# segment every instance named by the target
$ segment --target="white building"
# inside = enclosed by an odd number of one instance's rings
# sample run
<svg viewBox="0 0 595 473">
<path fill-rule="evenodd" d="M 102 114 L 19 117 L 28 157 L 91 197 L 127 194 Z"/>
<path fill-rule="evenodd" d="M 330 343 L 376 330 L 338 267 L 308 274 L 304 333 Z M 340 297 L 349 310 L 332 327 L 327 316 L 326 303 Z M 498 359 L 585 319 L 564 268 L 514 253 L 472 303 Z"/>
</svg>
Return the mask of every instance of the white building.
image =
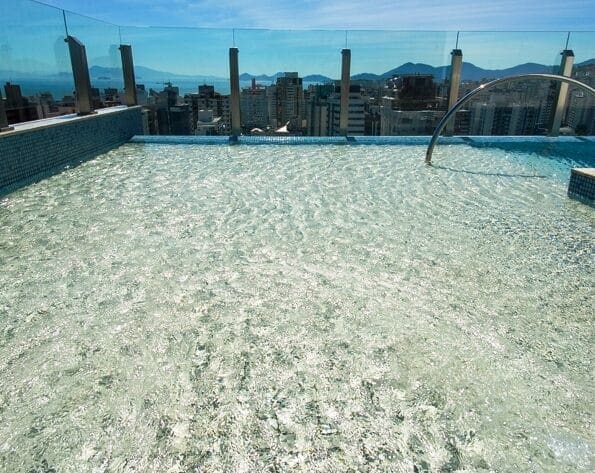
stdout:
<svg viewBox="0 0 595 473">
<path fill-rule="evenodd" d="M 363 136 L 365 132 L 365 123 L 364 100 L 361 93 L 361 87 L 358 85 L 351 85 L 349 93 L 348 120 L 348 136 Z M 340 135 L 340 107 L 341 96 L 339 86 L 336 91 L 328 97 L 328 123 L 329 135 L 334 136 Z"/>
</svg>

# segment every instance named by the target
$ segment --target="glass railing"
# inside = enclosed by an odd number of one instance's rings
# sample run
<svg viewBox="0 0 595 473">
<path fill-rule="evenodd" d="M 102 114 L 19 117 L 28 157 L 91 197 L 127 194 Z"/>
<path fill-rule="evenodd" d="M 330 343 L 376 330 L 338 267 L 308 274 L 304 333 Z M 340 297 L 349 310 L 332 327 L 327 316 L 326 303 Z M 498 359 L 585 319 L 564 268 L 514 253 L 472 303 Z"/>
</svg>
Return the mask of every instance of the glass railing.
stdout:
<svg viewBox="0 0 595 473">
<path fill-rule="evenodd" d="M 390 31 L 348 31 L 347 36 L 347 46 L 352 50 L 352 82 L 360 86 L 361 96 L 365 103 L 363 117 L 365 125 L 363 135 L 418 135 L 431 134 L 437 124 L 447 109 L 448 72 L 447 68 L 450 63 L 450 53 L 456 43 L 456 32 Z"/>
<path fill-rule="evenodd" d="M 234 31 L 235 46 L 239 48 L 241 129 L 244 133 L 253 134 L 277 133 L 282 134 L 327 136 L 333 134 L 334 125 L 338 126 L 338 109 L 341 95 L 337 89 L 341 71 L 341 49 L 345 47 L 345 32 L 329 30 L 292 31 L 239 29 Z"/>
<path fill-rule="evenodd" d="M 65 42 L 65 24 L 62 10 L 57 9 L 29 1 L 13 0 L 4 0 L 0 8 L 0 91 L 4 101 L 7 118 L 10 124 L 50 117 L 74 111 L 73 82 L 67 46 Z"/>
<path fill-rule="evenodd" d="M 122 104 L 123 100 L 119 97 L 123 89 L 123 81 L 122 66 L 119 49 L 120 42 L 119 26 L 69 12 L 65 12 L 65 17 L 68 34 L 75 37 L 85 45 L 92 91 L 91 96 L 94 109 Z"/>
<path fill-rule="evenodd" d="M 350 83 L 346 130 L 349 135 L 430 135 L 455 98 L 451 91 L 451 51 L 461 49 L 463 57 L 458 97 L 493 79 L 521 73 L 560 73 L 561 52 L 566 49 L 574 51 L 573 77 L 593 86 L 595 71 L 595 32 L 462 32 L 222 29 L 129 27 L 114 25 L 26 0 L 5 0 L 2 8 L 11 9 L 11 16 L 0 15 L 0 81 L 10 123 L 74 112 L 76 104 L 70 59 L 64 37 L 71 34 L 85 45 L 92 88 L 94 109 L 124 103 L 120 44 L 131 44 L 135 66 L 137 101 L 145 110 L 148 134 L 229 134 L 231 129 L 229 61 L 229 47 L 239 48 L 241 134 L 285 134 L 323 136 L 343 134 L 346 129 L 340 130 L 342 49 L 350 50 Z M 528 80 L 502 85 L 476 96 L 457 114 L 450 132 L 461 135 L 542 135 L 550 132 L 560 88 L 559 83 L 541 80 Z M 570 86 L 559 132 L 571 134 L 595 134 L 595 100 L 584 91 Z"/>
<path fill-rule="evenodd" d="M 458 45 L 464 53 L 463 78 L 460 89 L 460 94 L 464 94 L 491 80 L 516 75 L 535 73 L 558 73 L 560 62 L 560 53 L 564 48 L 568 33 L 557 32 L 460 32 Z M 543 135 L 549 132 L 559 83 L 536 79 L 502 84 L 473 98 L 458 115 L 460 125 L 456 131 L 459 134 L 482 135 Z"/>
<path fill-rule="evenodd" d="M 181 135 L 200 134 L 229 134 L 230 120 L 229 89 L 229 66 L 228 51 L 233 42 L 233 31 L 227 29 L 130 27 L 121 27 L 122 43 L 131 45 L 134 56 L 138 103 L 145 107 L 148 118 L 148 133 Z"/>
</svg>

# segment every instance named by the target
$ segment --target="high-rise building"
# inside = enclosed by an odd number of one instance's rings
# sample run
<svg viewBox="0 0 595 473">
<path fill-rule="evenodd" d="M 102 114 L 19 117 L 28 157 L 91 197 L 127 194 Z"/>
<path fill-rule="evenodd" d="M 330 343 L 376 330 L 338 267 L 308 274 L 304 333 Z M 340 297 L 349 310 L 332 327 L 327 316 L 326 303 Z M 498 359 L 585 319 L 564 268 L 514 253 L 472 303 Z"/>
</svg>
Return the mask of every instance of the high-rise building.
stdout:
<svg viewBox="0 0 595 473">
<path fill-rule="evenodd" d="M 475 100 L 468 104 L 469 116 L 469 133 L 473 135 L 523 135 L 544 133 L 545 125 L 540 121 L 543 119 L 546 100 L 546 93 L 547 89 L 531 83 L 518 83 L 516 84 L 506 84 L 494 89 L 487 94 L 482 94 Z"/>
<path fill-rule="evenodd" d="M 364 135 L 365 129 L 365 124 L 364 101 L 361 92 L 361 86 L 357 85 L 350 85 L 349 92 L 348 119 L 348 125 L 347 134 L 351 136 L 360 136 Z M 328 121 L 329 135 L 337 137 L 340 133 L 340 117 L 341 105 L 340 107 L 341 97 L 340 86 L 337 86 L 334 91 L 330 96 L 328 100 Z"/>
<path fill-rule="evenodd" d="M 20 85 L 12 84 L 7 81 L 4 87 L 5 93 L 5 107 L 7 118 L 9 123 L 16 123 L 34 120 L 38 119 L 37 107 L 30 104 L 28 99 L 22 96 Z"/>
<path fill-rule="evenodd" d="M 364 134 L 369 136 L 380 135 L 381 119 L 380 110 L 381 98 L 382 96 L 381 91 L 382 89 L 370 81 L 358 81 L 359 85 L 361 85 L 361 94 L 364 105 Z"/>
<path fill-rule="evenodd" d="M 595 135 L 595 100 L 592 95 L 588 94 L 581 90 L 572 90 L 569 97 L 566 119 L 567 126 L 571 126 L 575 133 L 581 135 Z"/>
<path fill-rule="evenodd" d="M 171 82 L 166 82 L 163 91 L 156 94 L 156 106 L 159 108 L 166 108 L 176 106 L 178 105 L 179 92 L 179 88 L 172 85 Z"/>
<path fill-rule="evenodd" d="M 121 104 L 121 99 L 117 88 L 105 88 L 104 91 L 104 98 L 103 102 L 105 107 L 107 107 Z"/>
<path fill-rule="evenodd" d="M 575 88 L 570 87 L 568 105 L 566 117 L 566 122 L 568 126 L 572 127 L 576 134 L 585 135 L 595 135 L 595 99 L 593 96 Z M 576 67 L 572 77 L 583 82 L 592 87 L 595 87 L 595 64 L 587 64 Z"/>
<path fill-rule="evenodd" d="M 7 82 L 4 87 L 5 93 L 5 104 L 7 108 L 14 109 L 22 108 L 23 106 L 24 99 L 21 92 L 21 86 Z"/>
<path fill-rule="evenodd" d="M 267 112 L 269 119 L 269 126 L 274 129 L 277 128 L 278 123 L 277 120 L 277 89 L 276 85 L 271 85 L 266 87 Z"/>
<path fill-rule="evenodd" d="M 248 132 L 255 128 L 264 129 L 269 126 L 268 103 L 266 91 L 266 87 L 257 85 L 253 79 L 251 86 L 242 89 L 240 97 L 241 123 L 243 131 Z"/>
<path fill-rule="evenodd" d="M 36 106 L 37 110 L 37 114 L 39 118 L 48 118 L 53 117 L 59 115 L 58 111 L 58 107 L 54 99 L 53 95 L 49 92 L 42 92 L 37 95 L 37 101 Z"/>
<path fill-rule="evenodd" d="M 205 84 L 198 87 L 198 93 L 190 94 L 185 96 L 185 102 L 191 106 L 192 124 L 193 131 L 197 129 L 198 121 L 198 116 L 200 111 L 212 111 L 214 117 L 220 117 L 219 124 L 217 128 L 218 132 L 222 134 L 229 134 L 230 126 L 230 100 L 228 95 L 222 95 L 214 90 L 214 86 Z"/>
<path fill-rule="evenodd" d="M 220 131 L 221 121 L 221 117 L 215 117 L 212 110 L 202 110 L 198 112 L 198 119 L 196 123 L 194 134 L 197 135 L 217 135 L 221 134 Z"/>
<path fill-rule="evenodd" d="M 332 84 L 326 84 L 324 85 L 311 85 L 305 93 L 305 104 L 307 128 L 306 129 L 306 134 L 312 136 L 329 136 L 329 119 L 328 115 L 329 109 L 329 96 L 334 93 L 336 87 Z"/>
<path fill-rule="evenodd" d="M 495 103 L 475 102 L 470 107 L 471 112 L 470 125 L 470 135 L 491 135 L 494 122 L 494 117 L 496 109 Z"/>
<path fill-rule="evenodd" d="M 304 94 L 302 81 L 297 72 L 285 72 L 284 76 L 277 78 L 276 85 L 276 116 L 277 126 L 282 126 L 286 124 L 289 131 L 295 133 L 301 133 L 304 127 L 305 109 Z"/>
<path fill-rule="evenodd" d="M 152 89 L 149 92 L 149 99 L 152 103 L 147 106 L 148 113 L 145 122 L 151 134 L 170 135 L 188 135 L 192 133 L 191 109 L 189 105 L 181 103 L 179 96 L 179 88 L 174 86 L 168 81 L 163 89 L 160 93 Z"/>
<path fill-rule="evenodd" d="M 192 134 L 191 110 L 189 105 L 178 105 L 165 108 L 158 108 L 157 113 L 158 129 L 160 135 L 188 135 Z"/>
<path fill-rule="evenodd" d="M 214 85 L 203 84 L 198 86 L 198 94 L 203 97 L 214 97 L 215 95 L 215 90 Z"/>
<path fill-rule="evenodd" d="M 386 95 L 381 99 L 380 114 L 380 134 L 385 135 L 428 135 L 432 134 L 436 126 L 444 114 L 445 99 L 437 95 L 437 88 L 432 75 L 404 75 L 395 77 L 387 81 Z"/>
<path fill-rule="evenodd" d="M 103 102 L 101 98 L 100 88 L 92 87 L 90 90 L 91 100 L 93 109 L 96 109 L 103 108 Z"/>
<path fill-rule="evenodd" d="M 445 100 L 437 95 L 437 88 L 432 75 L 404 75 L 395 77 L 389 81 L 396 87 L 397 93 L 395 98 L 396 100 L 394 107 L 399 110 L 405 111 L 412 110 L 426 110 L 431 109 L 438 110 L 443 104 L 445 107 Z"/>
<path fill-rule="evenodd" d="M 403 110 L 393 109 L 388 101 L 393 100 L 393 98 L 388 97 L 383 100 L 383 105 L 381 108 L 381 135 L 398 135 L 402 136 L 431 135 L 444 114 L 444 111 L 426 110 Z"/>
</svg>

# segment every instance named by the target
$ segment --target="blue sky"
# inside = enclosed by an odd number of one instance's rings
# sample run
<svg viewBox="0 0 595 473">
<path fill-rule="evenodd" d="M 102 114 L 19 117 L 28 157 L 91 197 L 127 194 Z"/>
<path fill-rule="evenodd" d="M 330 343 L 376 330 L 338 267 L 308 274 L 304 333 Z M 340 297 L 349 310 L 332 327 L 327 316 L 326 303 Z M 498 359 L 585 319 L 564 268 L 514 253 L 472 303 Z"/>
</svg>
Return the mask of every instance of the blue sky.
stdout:
<svg viewBox="0 0 595 473">
<path fill-rule="evenodd" d="M 423 0 L 419 1 L 377 0 L 367 2 L 349 0 L 130 0 L 45 0 L 46 3 L 115 23 L 142 26 L 254 27 L 267 28 L 347 28 L 461 30 L 595 30 L 595 2 L 591 0 L 497 0 L 493 1 L 475 0 Z"/>
<path fill-rule="evenodd" d="M 595 30 L 595 0 L 568 0 L 563 4 L 558 0 L 505 0 L 492 2 L 449 0 L 425 0 L 422 9 L 417 2 L 400 2 L 396 0 L 375 0 L 368 2 L 349 0 L 255 0 L 250 2 L 231 0 L 44 0 L 49 4 L 112 23 L 131 26 L 121 28 L 75 14 L 67 14 L 68 30 L 86 45 L 90 65 L 119 66 L 118 43 L 132 44 L 136 64 L 174 73 L 226 77 L 228 73 L 228 48 L 235 44 L 240 50 L 240 72 L 273 74 L 278 71 L 298 71 L 302 76 L 317 72 L 338 79 L 340 68 L 340 50 L 346 46 L 352 49 L 352 73 L 367 72 L 382 73 L 405 62 L 420 62 L 438 66 L 450 62 L 450 51 L 456 46 L 456 31 L 461 29 L 458 46 L 463 50 L 465 60 L 484 68 L 503 68 L 526 62 L 556 64 L 566 41 L 566 31 Z M 0 64 L 16 70 L 69 71 L 67 50 L 63 42 L 64 26 L 61 11 L 24 0 L 1 0 L 11 14 L 0 17 Z M 575 51 L 577 63 L 595 56 L 595 32 L 571 33 L 570 45 Z M 525 34 L 518 30 L 542 30 Z"/>
</svg>

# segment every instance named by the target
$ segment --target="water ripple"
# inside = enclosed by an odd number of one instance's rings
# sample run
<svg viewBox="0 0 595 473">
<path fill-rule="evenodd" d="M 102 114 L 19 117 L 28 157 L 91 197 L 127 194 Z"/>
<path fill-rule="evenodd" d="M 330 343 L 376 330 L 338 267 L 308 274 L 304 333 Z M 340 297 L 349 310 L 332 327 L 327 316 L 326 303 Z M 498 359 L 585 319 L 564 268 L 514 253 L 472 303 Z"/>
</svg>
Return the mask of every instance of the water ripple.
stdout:
<svg viewBox="0 0 595 473">
<path fill-rule="evenodd" d="M 570 157 L 541 159 L 534 153 L 451 144 L 430 168 L 423 163 L 423 146 L 222 146 L 130 144 L 0 199 L 0 469 L 4 471 L 346 471 L 592 471 L 592 414 L 593 209 L 565 198 Z"/>
</svg>

